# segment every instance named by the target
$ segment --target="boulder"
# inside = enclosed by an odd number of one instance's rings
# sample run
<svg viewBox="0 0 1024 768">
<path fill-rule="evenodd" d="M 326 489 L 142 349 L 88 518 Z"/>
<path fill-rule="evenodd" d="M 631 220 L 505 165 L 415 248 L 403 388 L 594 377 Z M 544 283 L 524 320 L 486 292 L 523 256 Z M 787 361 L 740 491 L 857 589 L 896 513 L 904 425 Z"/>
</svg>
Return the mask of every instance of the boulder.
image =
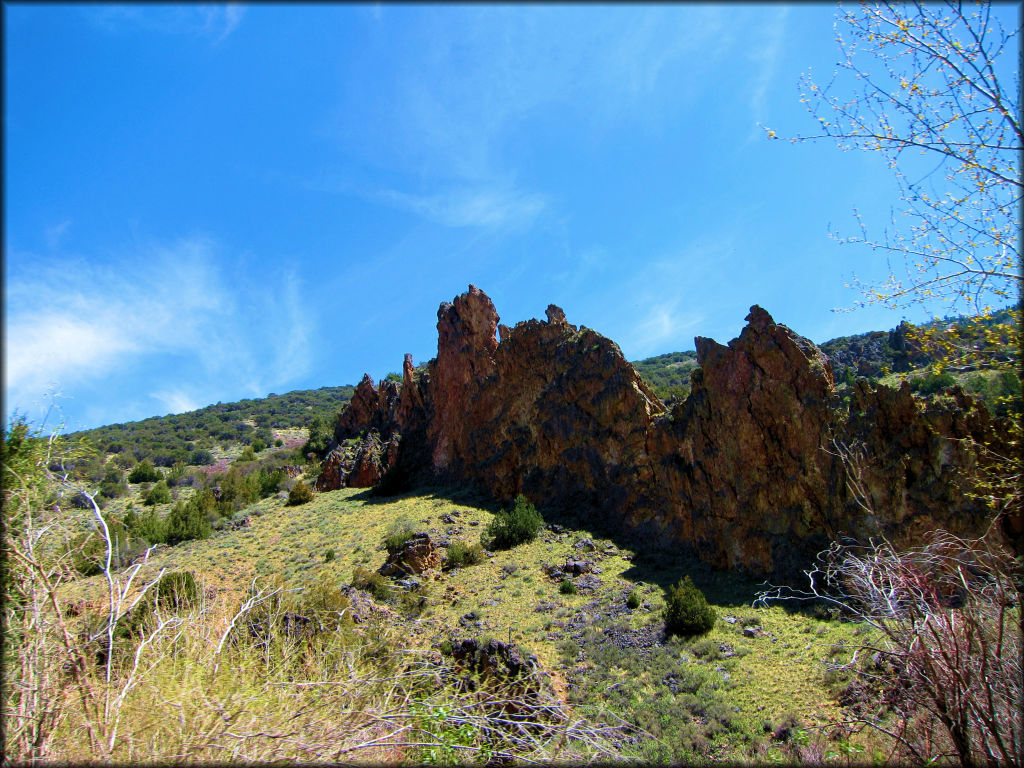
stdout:
<svg viewBox="0 0 1024 768">
<path fill-rule="evenodd" d="M 383 575 L 388 576 L 397 575 L 420 574 L 427 570 L 439 570 L 442 563 L 442 557 L 440 551 L 431 540 L 429 534 L 424 532 L 416 534 L 402 545 L 397 551 L 390 553 L 387 560 L 379 572 Z"/>
</svg>

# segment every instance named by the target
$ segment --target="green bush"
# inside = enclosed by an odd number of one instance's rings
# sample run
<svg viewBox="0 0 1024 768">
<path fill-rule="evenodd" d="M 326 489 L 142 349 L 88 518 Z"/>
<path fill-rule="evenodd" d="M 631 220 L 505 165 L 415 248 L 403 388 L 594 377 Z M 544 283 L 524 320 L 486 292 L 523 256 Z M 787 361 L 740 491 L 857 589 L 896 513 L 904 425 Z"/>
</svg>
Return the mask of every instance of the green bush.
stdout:
<svg viewBox="0 0 1024 768">
<path fill-rule="evenodd" d="M 158 607 L 163 611 L 177 613 L 190 610 L 200 602 L 200 590 L 192 571 L 183 570 L 164 573 L 152 588 L 117 627 L 126 636 L 139 636 L 143 631 Z"/>
<path fill-rule="evenodd" d="M 128 477 L 128 481 L 132 483 L 155 482 L 161 479 L 162 475 L 151 464 L 148 459 L 142 459 L 131 472 Z"/>
<path fill-rule="evenodd" d="M 191 452 L 187 464 L 199 466 L 205 466 L 214 464 L 214 457 L 210 450 L 203 449 L 196 449 Z"/>
<path fill-rule="evenodd" d="M 390 587 L 385 577 L 375 571 L 371 571 L 359 565 L 354 569 L 351 585 L 356 588 L 369 592 L 376 599 L 383 602 L 393 602 L 395 598 L 394 591 Z"/>
<path fill-rule="evenodd" d="M 932 395 L 946 388 L 957 384 L 956 380 L 951 374 L 943 372 L 944 373 L 930 373 L 923 378 L 917 377 L 913 377 L 910 381 L 910 387 L 912 391 L 917 392 L 923 395 Z"/>
<path fill-rule="evenodd" d="M 265 498 L 276 493 L 286 476 L 284 471 L 280 469 L 270 470 L 262 466 L 256 474 L 256 481 L 258 485 L 259 498 Z"/>
<path fill-rule="evenodd" d="M 483 548 L 479 543 L 469 544 L 462 541 L 455 541 L 447 548 L 446 557 L 446 567 L 451 568 L 463 567 L 478 564 L 484 559 Z"/>
<path fill-rule="evenodd" d="M 236 464 L 245 463 L 255 461 L 255 453 L 252 445 L 247 445 L 242 451 L 235 461 Z"/>
<path fill-rule="evenodd" d="M 686 576 L 676 585 L 668 590 L 664 612 L 666 631 L 670 634 L 675 634 L 684 636 L 702 634 L 710 630 L 714 625 L 717 615 L 713 608 L 709 606 L 704 595 L 693 583 L 690 577 Z"/>
<path fill-rule="evenodd" d="M 327 630 L 335 630 L 343 626 L 350 626 L 352 622 L 349 601 L 340 586 L 328 575 L 324 574 L 315 582 L 304 589 L 301 594 L 301 598 L 296 608 L 299 613 L 317 619 Z"/>
<path fill-rule="evenodd" d="M 506 549 L 535 539 L 543 525 L 543 518 L 534 506 L 524 495 L 520 494 L 515 500 L 513 507 L 509 510 L 502 509 L 496 515 L 485 531 L 485 536 L 490 540 L 492 548 Z"/>
<path fill-rule="evenodd" d="M 142 539 L 150 545 L 160 544 L 166 542 L 166 523 L 153 508 L 144 511 L 142 515 L 137 515 L 132 507 L 129 507 L 124 516 L 124 524 L 132 538 Z"/>
<path fill-rule="evenodd" d="M 308 439 L 301 449 L 301 455 L 305 457 L 313 453 L 318 459 L 322 459 L 327 454 L 329 446 L 334 437 L 336 419 L 325 415 L 321 415 L 313 418 L 308 426 Z"/>
<path fill-rule="evenodd" d="M 160 480 L 144 495 L 143 502 L 145 506 L 153 506 L 160 504 L 169 503 L 172 499 L 171 493 L 166 481 Z"/>
<path fill-rule="evenodd" d="M 399 520 L 391 525 L 386 535 L 384 541 L 385 546 L 390 554 L 395 554 L 403 547 L 405 543 L 414 537 L 416 533 L 411 523 L 405 520 Z"/>
<path fill-rule="evenodd" d="M 576 594 L 577 590 L 576 586 L 570 578 L 564 578 L 560 583 L 559 588 L 559 592 L 564 595 L 569 595 Z"/>
<path fill-rule="evenodd" d="M 300 479 L 292 488 L 289 492 L 287 503 L 288 506 L 295 506 L 304 504 L 313 500 L 313 491 Z"/>
<path fill-rule="evenodd" d="M 187 502 L 177 502 L 165 520 L 165 542 L 171 546 L 188 540 L 208 538 L 212 530 L 207 514 L 208 508 L 212 499 L 212 494 L 200 493 L 193 497 Z"/>
<path fill-rule="evenodd" d="M 335 552 L 333 548 L 329 548 L 325 553 L 324 558 L 325 563 L 333 561 L 335 558 Z"/>
<path fill-rule="evenodd" d="M 121 472 L 114 467 L 110 467 L 106 473 L 103 480 L 99 485 L 99 495 L 108 499 L 112 499 L 127 495 L 128 489 L 124 482 L 121 481 Z"/>
<path fill-rule="evenodd" d="M 633 589 L 626 598 L 626 605 L 629 609 L 634 610 L 640 606 L 641 602 L 640 596 L 637 590 Z"/>
</svg>

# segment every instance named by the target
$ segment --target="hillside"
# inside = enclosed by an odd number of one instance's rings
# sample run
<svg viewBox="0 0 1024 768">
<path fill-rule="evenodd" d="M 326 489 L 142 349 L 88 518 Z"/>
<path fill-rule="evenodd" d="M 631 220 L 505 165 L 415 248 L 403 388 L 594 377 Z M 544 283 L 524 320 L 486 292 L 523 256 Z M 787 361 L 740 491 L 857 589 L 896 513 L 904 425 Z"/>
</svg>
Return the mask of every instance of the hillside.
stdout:
<svg viewBox="0 0 1024 768">
<path fill-rule="evenodd" d="M 824 439 L 859 441 L 870 448 L 859 478 L 878 505 L 870 523 L 907 540 L 939 524 L 971 531 L 983 517 L 969 472 L 980 460 L 964 442 L 1003 439 L 990 412 L 921 367 L 833 385 L 824 349 L 874 362 L 889 354 L 873 333 L 817 348 L 754 306 L 741 336 L 726 346 L 698 338 L 697 349 L 628 364 L 615 344 L 549 306 L 546 318 L 502 327 L 487 296 L 473 289 L 440 308 L 438 358 L 375 383 L 277 395 L 77 434 L 51 448 L 14 430 L 5 437 L 5 503 L 8 471 L 28 451 L 61 450 L 66 460 L 24 464 L 72 471 L 71 483 L 40 486 L 40 508 L 52 514 L 46 546 L 68 554 L 52 596 L 84 649 L 85 691 L 109 691 L 122 725 L 102 749 L 77 715 L 56 721 L 55 739 L 67 759 L 221 759 L 449 763 L 507 758 L 573 762 L 635 758 L 650 762 L 884 760 L 893 745 L 875 732 L 851 725 L 878 697 L 866 681 L 884 674 L 876 659 L 855 649 L 880 641 L 872 629 L 820 603 L 759 603 L 764 575 L 786 576 L 806 566 L 835 529 L 868 525 Z M 665 612 L 673 589 L 689 577 L 714 611 L 709 630 L 669 632 Z M 173 577 L 173 613 L 158 597 L 147 615 L 113 602 L 129 607 L 137 586 Z M 534 534 L 503 541 L 495 533 L 532 500 L 543 519 Z M 958 371 L 956 377 L 979 376 L 1011 392 L 1016 380 L 990 371 Z M 112 615 L 113 651 L 103 645 L 105 615 Z M 909 376 L 917 393 L 883 386 Z"/>
</svg>

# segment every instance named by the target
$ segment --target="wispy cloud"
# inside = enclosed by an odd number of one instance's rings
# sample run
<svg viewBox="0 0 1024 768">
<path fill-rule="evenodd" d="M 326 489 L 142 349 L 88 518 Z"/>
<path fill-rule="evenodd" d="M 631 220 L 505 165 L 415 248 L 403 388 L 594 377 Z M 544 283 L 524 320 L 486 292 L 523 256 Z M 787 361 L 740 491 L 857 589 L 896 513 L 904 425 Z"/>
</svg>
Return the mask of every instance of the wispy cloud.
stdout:
<svg viewBox="0 0 1024 768">
<path fill-rule="evenodd" d="M 238 4 L 230 3 L 222 8 L 205 8 L 207 16 L 205 29 L 210 31 L 211 36 L 215 35 L 214 44 L 219 44 L 239 27 L 247 9 Z"/>
<path fill-rule="evenodd" d="M 764 24 L 759 38 L 762 44 L 751 47 L 748 53 L 748 58 L 753 66 L 755 73 L 751 81 L 749 104 L 753 119 L 755 123 L 763 119 L 766 109 L 768 92 L 776 78 L 778 63 L 786 38 L 786 23 L 789 13 L 789 7 L 779 5 Z M 760 131 L 755 124 L 754 133 L 755 137 L 760 137 Z"/>
<path fill-rule="evenodd" d="M 153 4 L 88 7 L 82 9 L 93 24 L 110 33 L 142 30 L 164 34 L 182 35 L 208 39 L 214 45 L 219 44 L 238 28 L 246 12 L 245 6 L 233 3 L 222 5 L 210 5 L 204 4 L 168 6 Z"/>
<path fill-rule="evenodd" d="M 541 194 L 482 187 L 429 195 L 415 195 L 389 190 L 379 193 L 378 198 L 448 227 L 517 227 L 529 225 L 544 208 L 546 203 L 545 198 Z"/>
<path fill-rule="evenodd" d="M 699 327 L 703 319 L 703 315 L 683 307 L 682 296 L 647 305 L 636 326 L 628 345 L 630 357 L 643 357 L 673 346 L 681 348 L 692 345 L 692 338 L 687 338 L 687 331 Z"/>
<path fill-rule="evenodd" d="M 56 224 L 47 228 L 44 233 L 44 240 L 48 249 L 52 251 L 59 249 L 69 228 L 72 223 L 70 219 L 64 219 Z"/>
<path fill-rule="evenodd" d="M 600 141 L 612 125 L 635 124 L 645 130 L 663 127 L 666 120 L 662 98 L 686 99 L 685 90 L 706 87 L 702 75 L 730 45 L 727 17 L 720 9 L 699 7 L 615 9 L 600 15 L 575 7 L 508 6 L 453 8 L 427 6 L 385 16 L 381 21 L 387 32 L 366 45 L 384 45 L 394 64 L 391 70 L 361 73 L 354 63 L 351 82 L 375 82 L 373 97 L 357 86 L 336 109 L 332 133 L 359 162 L 420 179 L 416 189 L 394 186 L 373 191 L 380 201 L 403 207 L 431 220 L 455 227 L 514 221 L 529 223 L 553 205 L 553 196 L 538 187 L 527 157 L 510 147 L 523 146 L 524 137 L 545 127 L 536 121 L 565 120 L 582 142 Z"/>
<path fill-rule="evenodd" d="M 144 252 L 105 263 L 67 257 L 35 259 L 30 273 L 10 275 L 7 287 L 7 321 L 5 325 L 5 382 L 9 408 L 32 402 L 54 386 L 72 397 L 76 388 L 110 380 L 113 387 L 127 371 L 139 372 L 154 385 L 150 396 L 173 411 L 217 400 L 244 388 L 248 396 L 261 396 L 302 375 L 309 365 L 312 315 L 301 300 L 302 285 L 295 275 L 262 275 L 259 284 L 226 272 L 221 266 L 223 254 L 215 242 L 196 237 L 168 245 L 147 247 Z"/>
<path fill-rule="evenodd" d="M 182 413 L 195 410 L 208 404 L 197 400 L 191 393 L 179 389 L 177 390 L 163 390 L 152 393 L 151 397 L 156 400 L 164 406 L 164 412 L 173 414 Z"/>
</svg>

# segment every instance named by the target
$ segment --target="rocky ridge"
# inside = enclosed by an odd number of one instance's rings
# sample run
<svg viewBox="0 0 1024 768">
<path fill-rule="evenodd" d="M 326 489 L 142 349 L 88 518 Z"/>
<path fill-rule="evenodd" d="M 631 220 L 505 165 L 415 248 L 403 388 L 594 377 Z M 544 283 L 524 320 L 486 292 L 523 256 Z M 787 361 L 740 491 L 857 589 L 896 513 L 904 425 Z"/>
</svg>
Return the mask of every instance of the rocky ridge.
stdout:
<svg viewBox="0 0 1024 768">
<path fill-rule="evenodd" d="M 690 396 L 669 413 L 611 341 L 590 329 L 569 324 L 562 310 L 550 304 L 545 318 L 503 326 L 490 299 L 473 285 L 468 292 L 440 305 L 438 353 L 418 378 L 407 354 L 401 383 L 364 378 L 336 424 L 336 447 L 326 459 L 316 488 L 371 487 L 391 473 L 476 484 L 505 502 L 521 492 L 541 507 L 587 509 L 627 528 L 645 530 L 714 565 L 774 576 L 794 574 L 831 540 L 844 535 L 862 539 L 881 534 L 901 542 L 937 526 L 973 533 L 983 524 L 985 510 L 971 495 L 981 458 L 972 443 L 998 442 L 1006 434 L 985 408 L 957 389 L 950 404 L 921 402 L 906 387 L 896 390 L 859 380 L 850 412 L 838 407 L 830 361 L 813 343 L 774 321 L 762 307 L 752 307 L 740 336 L 725 346 L 701 337 L 696 340 L 698 367 L 692 374 Z"/>
</svg>

